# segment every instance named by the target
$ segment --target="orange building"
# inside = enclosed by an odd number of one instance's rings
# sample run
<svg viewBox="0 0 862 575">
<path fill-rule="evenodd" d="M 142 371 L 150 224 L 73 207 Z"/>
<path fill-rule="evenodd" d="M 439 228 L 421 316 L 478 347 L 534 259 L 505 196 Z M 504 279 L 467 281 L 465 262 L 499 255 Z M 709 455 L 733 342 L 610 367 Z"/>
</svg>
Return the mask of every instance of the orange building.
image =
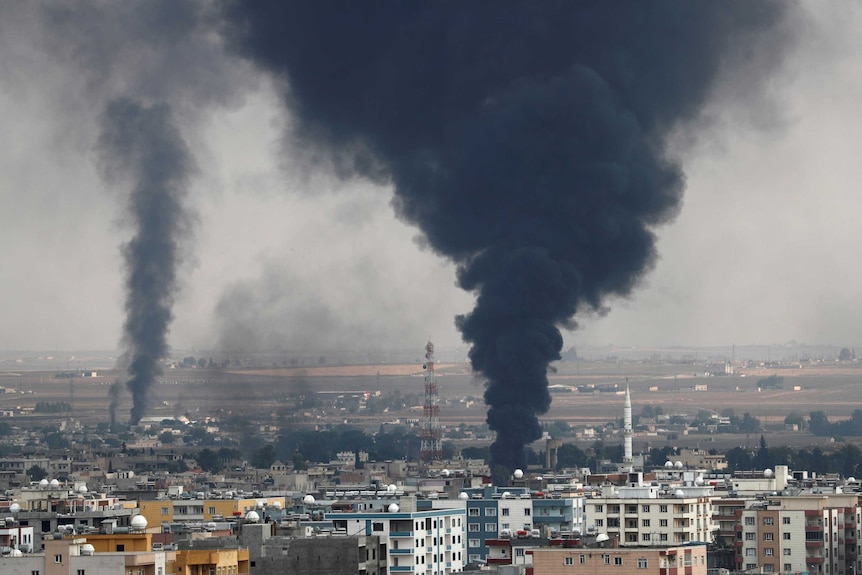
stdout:
<svg viewBox="0 0 862 575">
<path fill-rule="evenodd" d="M 706 556 L 707 552 L 705 543 L 678 547 L 663 547 L 637 548 L 633 547 L 613 548 L 586 548 L 582 547 L 562 548 L 538 548 L 526 551 L 527 555 L 532 557 L 532 565 L 528 564 L 526 571 L 527 575 L 616 575 L 706 575 L 707 569 Z"/>
</svg>

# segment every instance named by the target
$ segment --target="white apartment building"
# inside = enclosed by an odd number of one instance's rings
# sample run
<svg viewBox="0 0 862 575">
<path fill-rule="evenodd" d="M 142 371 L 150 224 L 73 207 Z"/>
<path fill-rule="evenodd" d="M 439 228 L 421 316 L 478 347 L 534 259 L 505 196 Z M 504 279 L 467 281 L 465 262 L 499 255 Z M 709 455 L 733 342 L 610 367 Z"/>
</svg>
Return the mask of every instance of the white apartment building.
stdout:
<svg viewBox="0 0 862 575">
<path fill-rule="evenodd" d="M 717 527 L 713 519 L 712 502 L 715 498 L 711 487 L 697 485 L 692 476 L 688 485 L 664 491 L 657 486 L 643 485 L 638 481 L 586 501 L 586 529 L 605 534 L 612 538 L 617 537 L 621 546 L 674 546 L 692 542 L 712 542 Z"/>
</svg>

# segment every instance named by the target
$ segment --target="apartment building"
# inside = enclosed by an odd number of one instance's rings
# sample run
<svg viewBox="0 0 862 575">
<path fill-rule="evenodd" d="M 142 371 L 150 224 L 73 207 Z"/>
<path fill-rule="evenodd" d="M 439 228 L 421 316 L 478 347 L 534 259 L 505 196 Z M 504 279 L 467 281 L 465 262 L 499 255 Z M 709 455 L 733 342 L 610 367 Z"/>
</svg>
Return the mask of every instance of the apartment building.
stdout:
<svg viewBox="0 0 862 575">
<path fill-rule="evenodd" d="M 859 526 L 861 518 L 857 494 L 803 495 L 788 497 L 772 497 L 745 509 L 736 511 L 736 561 L 738 569 L 760 569 L 766 573 L 795 572 L 830 575 L 855 575 L 860 572 L 859 547 Z"/>
<path fill-rule="evenodd" d="M 606 534 L 612 539 L 617 537 L 621 546 L 674 546 L 694 542 L 711 543 L 717 527 L 713 518 L 713 502 L 715 498 L 712 488 L 698 485 L 695 477 L 690 477 L 687 485 L 673 489 L 665 489 L 652 485 L 642 485 L 638 479 L 628 485 L 610 490 L 597 497 L 585 500 L 587 530 Z"/>
<path fill-rule="evenodd" d="M 627 548 L 579 548 L 551 547 L 531 549 L 525 552 L 531 557 L 531 564 L 526 570 L 526 575 L 570 575 L 584 573 L 595 575 L 706 575 L 707 571 L 706 553 L 706 544 L 695 544 L 683 546 Z"/>
</svg>

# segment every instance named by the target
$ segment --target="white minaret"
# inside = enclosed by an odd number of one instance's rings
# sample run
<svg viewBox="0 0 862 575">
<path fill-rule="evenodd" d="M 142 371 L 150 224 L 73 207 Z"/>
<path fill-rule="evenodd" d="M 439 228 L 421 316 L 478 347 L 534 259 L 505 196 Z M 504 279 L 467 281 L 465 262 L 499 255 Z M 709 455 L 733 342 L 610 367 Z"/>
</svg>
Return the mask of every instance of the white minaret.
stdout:
<svg viewBox="0 0 862 575">
<path fill-rule="evenodd" d="M 632 410 L 630 393 L 628 383 L 627 383 L 625 396 L 624 411 L 624 464 L 630 466 L 633 464 L 632 441 L 633 434 L 632 423 Z"/>
</svg>

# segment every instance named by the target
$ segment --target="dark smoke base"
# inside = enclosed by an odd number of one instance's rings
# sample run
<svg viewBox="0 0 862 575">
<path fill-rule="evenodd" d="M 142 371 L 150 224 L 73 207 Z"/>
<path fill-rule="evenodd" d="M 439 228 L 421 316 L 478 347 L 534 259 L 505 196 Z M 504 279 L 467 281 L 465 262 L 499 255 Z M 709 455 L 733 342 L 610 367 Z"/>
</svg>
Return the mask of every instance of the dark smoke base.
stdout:
<svg viewBox="0 0 862 575">
<path fill-rule="evenodd" d="M 549 409 L 547 368 L 560 354 L 562 339 L 558 327 L 574 327 L 573 316 L 584 308 L 600 309 L 608 296 L 629 294 L 656 261 L 654 227 L 675 217 L 684 186 L 680 167 L 665 157 L 664 143 L 671 128 L 698 115 L 728 46 L 740 46 L 778 21 L 785 3 L 750 0 L 715 2 L 614 0 L 525 2 L 391 1 L 368 2 L 236 1 L 226 3 L 227 31 L 237 50 L 264 68 L 289 80 L 285 100 L 299 118 L 296 141 L 332 155 L 340 172 L 394 182 L 396 213 L 420 228 L 428 245 L 458 264 L 458 285 L 477 294 L 476 309 L 456 321 L 470 348 L 471 365 L 487 378 L 488 423 L 497 433 L 491 461 L 511 470 L 524 464 L 524 446 L 542 436 L 538 416 Z"/>
</svg>

